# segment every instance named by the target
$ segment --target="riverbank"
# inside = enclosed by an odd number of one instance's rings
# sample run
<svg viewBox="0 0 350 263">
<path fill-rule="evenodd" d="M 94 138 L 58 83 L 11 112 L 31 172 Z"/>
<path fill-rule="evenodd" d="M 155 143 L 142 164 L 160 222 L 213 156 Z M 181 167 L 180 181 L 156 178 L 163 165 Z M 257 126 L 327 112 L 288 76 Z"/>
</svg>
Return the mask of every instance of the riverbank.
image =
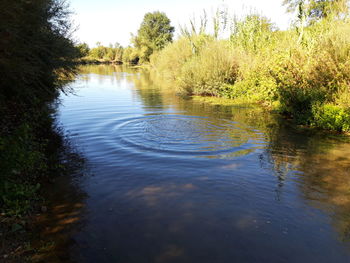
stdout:
<svg viewBox="0 0 350 263">
<path fill-rule="evenodd" d="M 1 70 L 0 87 L 0 223 L 1 237 L 0 262 L 25 262 L 28 253 L 33 253 L 30 240 L 32 223 L 35 219 L 37 214 L 44 213 L 47 209 L 42 193 L 47 182 L 51 181 L 65 169 L 65 164 L 61 160 L 62 156 L 61 149 L 64 144 L 64 140 L 54 124 L 54 109 L 57 97 L 62 92 L 70 92 L 66 84 L 75 77 L 77 67 L 75 62 L 78 58 L 78 52 L 71 39 L 71 21 L 69 8 L 66 2 L 61 0 L 25 1 L 14 1 L 6 0 L 0 2 L 2 13 L 0 17 L 0 32 L 6 32 L 0 43 L 0 49 L 6 52 L 0 52 L 0 66 Z"/>
<path fill-rule="evenodd" d="M 1 122 L 0 145 L 1 180 L 0 188 L 1 200 L 0 219 L 1 245 L 0 258 L 6 262 L 32 262 L 28 259 L 37 253 L 41 248 L 37 246 L 33 246 L 32 241 L 37 234 L 35 231 L 38 218 L 47 212 L 50 205 L 45 197 L 46 188 L 54 187 L 56 179 L 72 172 L 72 167 L 82 163 L 83 159 L 79 157 L 69 145 L 68 141 L 55 125 L 52 109 L 47 108 L 35 114 L 28 112 L 22 117 L 16 118 L 17 113 L 8 109 Z M 2 114 L 6 110 L 2 108 Z"/>
<path fill-rule="evenodd" d="M 240 21 L 235 21 L 235 30 L 229 39 L 219 40 L 213 35 L 204 31 L 200 33 L 192 32 L 184 35 L 178 40 L 170 44 L 160 51 L 153 54 L 150 60 L 151 70 L 164 79 L 173 83 L 179 92 L 190 95 L 222 97 L 248 103 L 256 103 L 264 105 L 294 120 L 296 124 L 303 125 L 341 132 L 350 132 L 350 91 L 349 87 L 350 79 L 350 55 L 349 48 L 350 22 L 347 18 L 341 19 L 324 18 L 319 21 L 304 28 L 302 35 L 298 30 L 292 29 L 285 31 L 276 30 L 268 19 L 257 15 L 250 15 Z"/>
<path fill-rule="evenodd" d="M 82 58 L 77 61 L 78 64 L 86 65 L 90 64 L 99 65 L 107 65 L 111 64 L 118 65 L 122 65 L 123 63 L 122 61 L 110 60 L 99 59 L 87 58 Z"/>
<path fill-rule="evenodd" d="M 318 127 L 314 125 L 296 124 L 294 119 L 290 116 L 281 114 L 277 109 L 270 105 L 257 102 L 252 102 L 243 98 L 231 99 L 220 97 L 194 96 L 190 97 L 195 101 L 218 106 L 243 107 L 252 108 L 252 114 L 263 114 L 267 112 L 271 114 L 276 114 L 280 116 L 284 121 L 289 123 L 293 130 L 297 130 L 301 132 L 307 133 L 309 132 L 318 133 L 326 135 L 332 135 L 330 134 L 339 135 L 343 135 L 350 136 L 350 132 L 346 131 L 339 131 L 332 129 L 325 129 L 321 127 Z"/>
</svg>

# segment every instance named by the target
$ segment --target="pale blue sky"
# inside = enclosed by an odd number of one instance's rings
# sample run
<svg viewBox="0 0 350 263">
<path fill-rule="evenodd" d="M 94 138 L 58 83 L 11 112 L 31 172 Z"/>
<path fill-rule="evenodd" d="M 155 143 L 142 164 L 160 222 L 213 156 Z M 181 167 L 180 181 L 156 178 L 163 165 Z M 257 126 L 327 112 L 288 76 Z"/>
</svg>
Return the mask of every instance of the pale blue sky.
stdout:
<svg viewBox="0 0 350 263">
<path fill-rule="evenodd" d="M 187 23 L 191 17 L 202 14 L 203 9 L 207 10 L 208 16 L 219 6 L 224 5 L 228 7 L 229 13 L 239 15 L 255 10 L 271 19 L 279 28 L 284 29 L 290 25 L 292 19 L 291 15 L 285 13 L 285 7 L 282 6 L 282 0 L 184 0 L 175 0 L 171 1 L 165 0 L 151 0 L 147 1 L 143 0 L 70 0 L 71 8 L 74 13 L 73 18 L 78 28 L 75 34 L 75 38 L 81 42 L 85 42 L 92 46 L 98 41 L 105 45 L 112 43 L 118 42 L 124 46 L 128 45 L 130 41 L 130 33 L 136 33 L 145 13 L 155 11 L 164 11 L 170 19 L 178 32 L 178 26 Z"/>
</svg>

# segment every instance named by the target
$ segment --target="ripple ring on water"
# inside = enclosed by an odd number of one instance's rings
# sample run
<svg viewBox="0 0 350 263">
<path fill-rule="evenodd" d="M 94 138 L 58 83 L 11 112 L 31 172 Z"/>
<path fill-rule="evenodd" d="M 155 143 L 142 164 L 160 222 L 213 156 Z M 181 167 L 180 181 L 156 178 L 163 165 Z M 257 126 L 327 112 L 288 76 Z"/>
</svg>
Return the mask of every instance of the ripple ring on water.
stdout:
<svg viewBox="0 0 350 263">
<path fill-rule="evenodd" d="M 237 126 L 237 123 L 231 121 L 212 119 L 196 116 L 174 115 L 147 115 L 145 116 L 118 120 L 117 123 L 112 123 L 112 142 L 120 147 L 135 152 L 149 153 L 154 154 L 163 155 L 204 156 L 223 156 L 233 154 L 239 151 L 252 152 L 255 146 L 249 140 L 247 130 Z"/>
</svg>

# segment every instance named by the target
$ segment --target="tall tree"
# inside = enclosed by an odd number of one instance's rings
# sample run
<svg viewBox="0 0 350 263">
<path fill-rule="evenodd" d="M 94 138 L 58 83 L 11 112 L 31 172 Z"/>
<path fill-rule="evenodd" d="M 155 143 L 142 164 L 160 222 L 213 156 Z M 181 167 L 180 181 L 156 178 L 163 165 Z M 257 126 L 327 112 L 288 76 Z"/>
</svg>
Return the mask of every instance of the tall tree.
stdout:
<svg viewBox="0 0 350 263">
<path fill-rule="evenodd" d="M 57 90 L 57 80 L 72 70 L 74 66 L 71 62 L 77 55 L 77 51 L 74 47 L 70 37 L 72 30 L 69 16 L 70 14 L 66 0 L 0 0 L 0 54 L 0 103 L 11 100 L 28 104 L 32 104 L 38 100 L 46 99 L 50 95 L 54 94 Z"/>
<path fill-rule="evenodd" d="M 81 43 L 77 45 L 76 47 L 78 50 L 80 58 L 81 57 L 85 57 L 89 55 L 90 49 L 87 43 Z"/>
<path fill-rule="evenodd" d="M 146 13 L 136 36 L 132 40 L 136 48 L 138 48 L 140 53 L 140 57 L 141 61 L 148 61 L 150 56 L 153 52 L 164 48 L 164 46 L 172 41 L 174 29 L 171 25 L 170 19 L 162 12 L 157 11 L 152 13 Z"/>
</svg>

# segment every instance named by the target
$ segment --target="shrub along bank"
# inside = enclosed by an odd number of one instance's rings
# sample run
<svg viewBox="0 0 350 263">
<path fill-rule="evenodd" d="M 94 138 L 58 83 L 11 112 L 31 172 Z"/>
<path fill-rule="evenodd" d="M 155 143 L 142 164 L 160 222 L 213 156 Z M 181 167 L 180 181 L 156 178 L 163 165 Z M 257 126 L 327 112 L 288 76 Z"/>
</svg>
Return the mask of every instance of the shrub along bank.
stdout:
<svg viewBox="0 0 350 263">
<path fill-rule="evenodd" d="M 261 103 L 291 117 L 299 124 L 304 124 L 327 129 L 345 132 L 350 132 L 350 23 L 347 6 L 340 9 L 329 4 L 327 13 L 321 13 L 320 6 L 307 8 L 299 4 L 299 17 L 294 28 L 286 31 L 277 31 L 267 18 L 252 14 L 240 20 L 235 19 L 232 23 L 232 28 L 229 39 L 218 39 L 216 34 L 207 34 L 203 28 L 196 30 L 193 22 L 191 30 L 183 30 L 182 36 L 177 40 L 151 56 L 150 62 L 152 69 L 164 78 L 174 83 L 180 91 L 192 95 L 219 96 L 246 102 Z M 227 16 L 222 16 L 222 20 L 227 21 Z M 339 3 L 345 1 L 323 1 Z M 319 11 L 316 17 L 315 11 Z"/>
<path fill-rule="evenodd" d="M 40 198 L 39 194 L 43 178 L 48 178 L 60 168 L 60 158 L 58 150 L 62 142 L 61 137 L 54 131 L 51 106 L 66 82 L 75 74 L 75 66 L 73 62 L 79 54 L 69 38 L 71 33 L 68 7 L 64 0 L 1 0 L 0 5 L 1 14 L 0 19 L 0 160 L 0 221 L 1 243 L 5 245 L 1 250 L 0 261 L 6 258 L 10 261 L 14 259 L 13 249 L 19 252 L 14 246 L 21 240 L 27 241 L 23 232 L 26 227 L 26 220 L 30 214 L 36 210 L 35 206 Z M 24 249 L 23 243 L 20 248 Z"/>
</svg>

